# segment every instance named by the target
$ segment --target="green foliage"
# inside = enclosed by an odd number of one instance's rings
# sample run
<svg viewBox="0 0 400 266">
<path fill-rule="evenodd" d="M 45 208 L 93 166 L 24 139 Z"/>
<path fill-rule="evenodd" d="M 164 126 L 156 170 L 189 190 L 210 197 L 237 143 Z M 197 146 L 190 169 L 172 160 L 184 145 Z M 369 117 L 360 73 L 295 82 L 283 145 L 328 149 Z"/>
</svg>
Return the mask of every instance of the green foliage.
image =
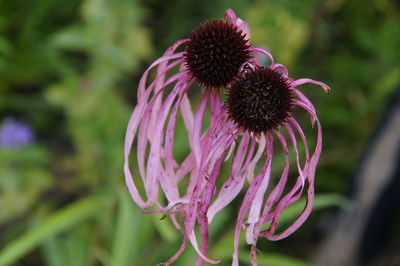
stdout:
<svg viewBox="0 0 400 266">
<path fill-rule="evenodd" d="M 52 214 L 37 226 L 8 244 L 0 254 L 0 265 L 7 265 L 11 264 L 35 247 L 43 243 L 48 237 L 56 235 L 68 229 L 88 218 L 93 216 L 99 213 L 104 204 L 105 198 L 98 196 L 82 200 Z"/>
<path fill-rule="evenodd" d="M 42 193 L 52 185 L 52 180 L 50 174 L 43 168 L 46 166 L 48 159 L 48 155 L 46 151 L 40 147 L 36 146 L 31 146 L 18 150 L 0 150 L 0 170 L 1 174 L 0 181 L 0 206 L 1 210 L 0 215 L 0 224 L 22 215 L 30 209 L 35 202 L 40 200 L 41 193 Z"/>
<path fill-rule="evenodd" d="M 311 86 L 304 88 L 305 92 L 315 103 L 324 128 L 324 150 L 317 173 L 315 210 L 319 210 L 306 225 L 296 236 L 315 233 L 314 228 L 330 215 L 330 209 L 350 207 L 349 203 L 341 196 L 346 190 L 349 176 L 384 107 L 389 93 L 400 82 L 400 28 L 399 7 L 395 1 L 372 1 L 366 5 L 363 0 L 343 1 L 330 0 L 322 1 L 265 1 L 261 0 L 237 1 L 219 0 L 215 1 L 63 0 L 37 0 L 33 1 L 10 0 L 0 2 L 0 119 L 9 116 L 30 123 L 36 135 L 35 143 L 18 149 L 10 150 L 0 148 L 0 265 L 49 265 L 53 266 L 82 265 L 154 265 L 166 260 L 179 248 L 182 232 L 177 231 L 168 219 L 160 220 L 161 215 L 144 215 L 133 202 L 125 189 L 122 167 L 125 128 L 135 101 L 136 85 L 146 65 L 161 54 L 175 40 L 185 38 L 194 27 L 207 20 L 220 18 L 226 8 L 233 8 L 239 17 L 250 23 L 252 44 L 269 48 L 278 62 L 287 65 L 293 78 L 308 77 L 324 81 L 332 86 L 332 92 L 328 97 Z M 239 202 L 234 204 L 215 217 L 211 230 L 210 258 L 224 258 L 222 265 L 230 265 L 233 246 L 233 227 Z M 295 248 L 305 252 L 286 252 L 293 249 L 288 243 L 268 243 L 260 240 L 260 249 L 266 252 L 258 257 L 260 265 L 306 265 L 308 243 Z M 303 207 L 305 202 L 300 201 L 286 210 L 280 221 L 282 226 L 293 220 Z M 175 265 L 195 265 L 195 252 L 189 247 Z M 243 265 L 249 265 L 248 248 L 242 240 L 241 257 Z M 181 156 L 188 148 L 183 144 L 175 153 Z M 184 136 L 184 127 L 177 125 L 177 136 Z"/>
</svg>

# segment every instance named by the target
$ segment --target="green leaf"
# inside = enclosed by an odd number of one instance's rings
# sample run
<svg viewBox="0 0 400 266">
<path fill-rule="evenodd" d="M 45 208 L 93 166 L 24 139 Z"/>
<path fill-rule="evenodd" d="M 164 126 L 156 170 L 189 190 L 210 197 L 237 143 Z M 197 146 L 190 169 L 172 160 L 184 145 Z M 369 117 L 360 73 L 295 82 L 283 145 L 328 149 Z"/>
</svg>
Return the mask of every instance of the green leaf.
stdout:
<svg viewBox="0 0 400 266">
<path fill-rule="evenodd" d="M 313 211 L 315 211 L 326 208 L 331 207 L 351 208 L 351 201 L 340 195 L 336 194 L 320 194 L 315 197 L 313 205 Z M 293 220 L 300 214 L 304 207 L 306 203 L 306 199 L 302 199 L 297 202 L 287 207 L 280 217 L 279 222 L 281 224 L 286 224 Z"/>
<path fill-rule="evenodd" d="M 105 203 L 105 197 L 101 196 L 94 196 L 79 201 L 51 214 L 48 218 L 37 226 L 29 230 L 25 234 L 10 242 L 0 253 L 0 265 L 9 265 L 15 263 L 20 258 L 44 242 L 52 236 L 54 236 L 71 228 L 77 224 L 100 213 Z"/>
<path fill-rule="evenodd" d="M 44 244 L 42 249 L 43 251 L 44 260 L 45 260 L 47 265 L 52 266 L 65 266 L 65 260 L 64 255 L 62 251 L 61 242 L 60 240 L 54 237 L 49 238 Z"/>
<path fill-rule="evenodd" d="M 112 257 L 111 266 L 125 266 L 132 265 L 132 259 L 138 254 L 141 247 L 140 244 L 141 243 L 138 235 L 141 229 L 144 218 L 138 211 L 134 206 L 131 198 L 125 190 L 120 193 L 119 207 L 116 225 L 116 230 L 115 237 L 112 250 Z"/>
<path fill-rule="evenodd" d="M 61 235 L 56 237 L 52 237 L 44 243 L 42 249 L 45 260 L 47 266 L 67 266 L 71 265 L 78 266 L 84 266 L 89 265 L 90 257 L 89 249 L 90 243 L 90 235 L 94 234 L 95 231 L 92 225 L 86 224 L 82 224 L 67 233 Z"/>
</svg>

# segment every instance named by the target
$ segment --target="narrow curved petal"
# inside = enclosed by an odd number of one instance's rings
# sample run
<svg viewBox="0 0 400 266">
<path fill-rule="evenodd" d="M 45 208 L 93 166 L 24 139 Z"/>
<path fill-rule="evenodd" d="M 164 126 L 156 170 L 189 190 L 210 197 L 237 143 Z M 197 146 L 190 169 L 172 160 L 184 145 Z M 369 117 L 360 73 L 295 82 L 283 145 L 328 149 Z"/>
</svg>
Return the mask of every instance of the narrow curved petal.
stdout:
<svg viewBox="0 0 400 266">
<path fill-rule="evenodd" d="M 244 219 L 246 214 L 250 208 L 253 203 L 253 200 L 256 194 L 260 187 L 262 182 L 266 178 L 270 178 L 267 176 L 265 176 L 270 174 L 268 170 L 272 159 L 271 154 L 267 152 L 267 158 L 261 171 L 254 179 L 248 188 L 239 210 L 235 228 L 234 246 L 233 265 L 238 265 L 239 240 L 240 234 L 241 229 L 244 224 Z M 272 140 L 266 135 L 265 139 L 267 150 L 272 150 Z"/>
<path fill-rule="evenodd" d="M 312 103 L 296 86 L 311 83 L 322 87 L 327 93 L 331 89 L 324 83 L 306 78 L 295 80 L 289 77 L 288 71 L 284 65 L 275 63 L 272 54 L 265 49 L 250 46 L 250 59 L 241 66 L 237 78 L 257 69 L 263 63 L 261 58 L 267 56 L 269 63 L 268 70 L 272 69 L 287 79 L 285 83 L 292 96 L 288 104 L 302 108 L 309 113 L 312 125 L 317 124 L 317 142 L 311 156 L 307 137 L 295 117 L 289 116 L 279 122 L 280 127 L 264 132 L 251 133 L 242 128 L 231 119 L 226 107 L 221 101 L 221 88 L 205 88 L 197 108 L 193 111 L 187 92 L 196 80 L 187 68 L 185 52 L 177 52 L 178 48 L 191 39 L 178 41 L 166 50 L 162 57 L 153 62 L 140 79 L 137 91 L 137 104 L 130 118 L 125 138 L 124 155 L 124 169 L 126 184 L 133 199 L 143 209 L 153 207 L 148 213 L 161 213 L 164 217 L 169 216 L 176 228 L 183 230 L 183 240 L 179 249 L 164 265 L 174 263 L 190 242 L 198 254 L 197 266 L 203 266 L 206 262 L 216 264 L 219 260 L 212 260 L 207 257 L 209 241 L 209 225 L 215 216 L 219 212 L 237 197 L 241 191 L 245 191 L 236 222 L 234 237 L 234 249 L 232 265 L 239 265 L 239 239 L 242 228 L 246 231 L 246 242 L 251 245 L 251 265 L 257 265 L 256 252 L 257 239 L 261 236 L 271 240 L 278 240 L 286 237 L 295 231 L 305 222 L 311 211 L 314 198 L 314 181 L 316 168 L 322 148 L 322 137 L 321 126 Z M 307 201 L 305 208 L 286 230 L 278 230 L 279 217 L 286 208 L 301 198 L 306 190 Z M 274 138 L 278 138 L 284 158 L 284 165 L 276 185 L 270 189 L 274 152 L 273 147 Z M 183 140 L 177 139 L 176 126 L 182 118 L 188 135 L 184 140 L 188 142 L 190 150 L 182 160 L 174 159 L 174 148 Z M 229 9 L 225 12 L 224 19 L 235 25 L 249 40 L 250 34 L 248 23 L 237 17 L 233 10 Z M 140 178 L 134 179 L 129 164 L 129 156 L 135 138 L 137 138 L 137 164 Z M 294 182 L 288 182 L 291 159 L 288 146 L 294 151 L 295 170 L 298 173 Z M 228 176 L 220 176 L 222 165 L 227 163 L 231 164 Z M 197 225 L 200 231 L 201 245 L 198 245 L 195 231 Z M 269 228 L 261 232 L 260 228 L 269 223 Z M 140 195 L 138 187 L 144 188 L 144 193 Z M 287 134 L 283 135 L 282 130 L 286 130 Z M 249 186 L 245 185 L 247 179 Z"/>
<path fill-rule="evenodd" d="M 283 65 L 278 63 L 276 63 L 271 66 L 270 67 L 274 70 L 278 70 L 284 77 L 288 78 L 288 72 L 287 68 Z"/>
<path fill-rule="evenodd" d="M 208 211 L 208 218 L 210 223 L 215 215 L 221 210 L 229 204 L 239 193 L 242 189 L 246 179 L 245 176 L 247 169 L 254 152 L 256 144 L 256 141 L 253 139 L 248 151 L 246 160 L 243 162 L 246 151 L 249 141 L 249 134 L 245 134 L 239 146 L 236 157 L 234 159 L 231 172 L 227 181 L 223 184 L 217 197 L 210 207 Z"/>
<path fill-rule="evenodd" d="M 264 55 L 270 60 L 270 64 L 273 65 L 274 65 L 274 60 L 272 54 L 266 50 L 262 48 L 255 47 L 251 47 L 251 50 L 255 53 L 259 53 Z"/>
<path fill-rule="evenodd" d="M 308 177 L 307 179 L 308 183 L 307 194 L 307 202 L 304 210 L 291 226 L 281 233 L 274 235 L 266 235 L 267 238 L 271 240 L 279 240 L 284 238 L 288 236 L 298 229 L 305 221 L 308 217 L 311 212 L 314 198 L 314 184 L 315 172 L 322 149 L 322 132 L 320 123 L 315 113 L 305 104 L 299 103 L 299 106 L 306 110 L 316 121 L 318 133 L 317 134 L 317 141 L 315 149 L 313 154 L 310 160 L 309 167 Z"/>
<path fill-rule="evenodd" d="M 216 164 L 209 178 L 202 195 L 202 198 L 199 205 L 199 212 L 198 219 L 200 228 L 200 232 L 202 236 L 202 240 L 201 251 L 202 254 L 206 255 L 208 250 L 208 237 L 209 239 L 208 231 L 208 226 L 209 222 L 207 217 L 207 213 L 210 205 L 211 199 L 213 195 L 216 188 L 216 184 L 224 157 L 221 155 Z M 205 261 L 199 257 L 197 265 L 200 266 L 204 265 Z"/>
<path fill-rule="evenodd" d="M 291 85 L 294 87 L 298 87 L 297 86 L 309 83 L 314 84 L 319 86 L 327 93 L 329 93 L 331 90 L 331 88 L 326 84 L 322 82 L 313 80 L 311 79 L 305 78 L 301 78 L 303 79 L 300 79 L 293 81 Z"/>
</svg>

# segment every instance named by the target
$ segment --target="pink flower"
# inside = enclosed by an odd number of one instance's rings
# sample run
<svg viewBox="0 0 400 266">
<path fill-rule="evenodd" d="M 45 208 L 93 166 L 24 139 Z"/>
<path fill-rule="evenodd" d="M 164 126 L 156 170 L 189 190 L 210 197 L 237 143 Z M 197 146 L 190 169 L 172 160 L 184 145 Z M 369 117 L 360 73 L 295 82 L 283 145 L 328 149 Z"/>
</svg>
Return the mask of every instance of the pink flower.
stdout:
<svg viewBox="0 0 400 266">
<path fill-rule="evenodd" d="M 210 220 L 215 214 L 216 210 L 224 206 L 236 197 L 246 179 L 250 184 L 242 202 L 237 219 L 235 233 L 233 265 L 238 265 L 238 257 L 239 237 L 242 226 L 246 231 L 246 242 L 252 246 L 252 264 L 257 266 L 256 257 L 256 242 L 259 237 L 264 237 L 270 240 L 277 240 L 287 237 L 299 228 L 304 222 L 311 212 L 314 196 L 314 182 L 315 172 L 322 148 L 322 137 L 321 126 L 314 107 L 307 97 L 296 87 L 306 83 L 312 83 L 320 86 L 327 92 L 331 91 L 329 87 L 323 83 L 309 79 L 294 80 L 288 77 L 288 72 L 283 65 L 273 63 L 267 67 L 259 66 L 259 61 L 254 65 L 250 66 L 251 70 L 244 73 L 231 86 L 228 92 L 228 98 L 222 112 L 222 117 L 227 117 L 225 121 L 221 119 L 221 125 L 213 128 L 228 127 L 227 132 L 218 136 L 220 145 L 215 145 L 215 149 L 228 151 L 234 145 L 238 145 L 238 149 L 244 153 L 238 152 L 233 160 L 233 169 L 240 169 L 225 182 L 208 214 Z M 307 203 L 303 211 L 291 225 L 280 233 L 276 233 L 280 215 L 286 207 L 300 199 L 306 189 Z M 307 138 L 292 112 L 296 107 L 300 107 L 310 115 L 312 126 L 317 125 L 317 139 L 314 151 L 311 156 L 307 142 Z M 274 151 L 273 141 L 277 141 L 285 156 L 285 164 L 276 186 L 267 190 L 271 184 L 271 168 Z M 288 141 L 283 132 L 285 130 L 296 157 L 297 179 L 293 186 L 288 189 L 289 161 Z M 298 136 L 305 150 L 305 160 L 301 162 L 298 147 Z M 261 169 L 257 172 L 255 166 L 261 162 Z M 240 136 L 241 140 L 239 144 L 235 142 Z M 268 229 L 260 229 L 268 224 Z M 284 188 L 289 191 L 285 195 Z M 265 159 L 260 155 L 265 153 Z M 257 152 L 253 153 L 256 145 Z M 247 157 L 243 154 L 247 151 Z M 215 133 L 222 131 L 218 129 Z"/>
<path fill-rule="evenodd" d="M 235 82 L 231 83 L 227 95 L 227 101 L 220 110 L 217 122 L 212 124 L 208 132 L 211 136 L 204 146 L 199 170 L 189 206 L 191 212 L 186 214 L 185 225 L 186 232 L 193 230 L 197 217 L 203 241 L 200 253 L 207 254 L 208 225 L 216 214 L 238 196 L 239 192 L 243 190 L 246 179 L 249 184 L 237 217 L 235 233 L 233 265 L 239 265 L 238 253 L 240 232 L 243 227 L 246 231 L 246 241 L 252 248 L 251 256 L 253 265 L 256 265 L 256 242 L 259 237 L 265 237 L 270 240 L 277 240 L 287 237 L 302 225 L 311 212 L 314 196 L 314 180 L 316 168 L 322 148 L 322 137 L 321 126 L 314 107 L 302 92 L 298 90 L 297 86 L 307 83 L 312 83 L 321 86 L 327 93 L 331 90 L 326 84 L 309 79 L 294 80 L 288 77 L 288 72 L 283 65 L 273 63 L 266 67 L 262 67 L 259 60 L 254 60 L 253 64 L 249 63 Z M 300 199 L 304 191 L 306 191 L 307 203 L 303 211 L 290 227 L 276 234 L 280 215 L 286 207 Z M 314 151 L 310 154 L 306 136 L 292 112 L 297 106 L 304 110 L 310 115 L 312 126 L 317 125 L 317 138 Z M 274 141 L 278 143 L 285 156 L 285 164 L 276 186 L 270 188 L 272 159 L 274 154 Z M 290 143 L 295 153 L 298 176 L 293 186 L 289 187 L 288 183 L 289 169 L 289 144 Z M 232 161 L 230 174 L 217 192 L 216 180 L 219 176 L 222 160 L 226 161 L 230 156 Z M 298 140 L 302 142 L 305 152 L 305 157 L 303 163 L 300 159 L 299 145 Z M 260 229 L 268 224 L 268 229 Z M 204 178 L 211 172 L 210 178 Z M 264 53 L 260 48 L 259 52 Z"/>
<path fill-rule="evenodd" d="M 181 247 L 175 255 L 163 265 L 169 265 L 177 259 L 190 241 L 199 255 L 197 265 L 204 265 L 205 261 L 215 264 L 219 262 L 207 258 L 208 242 L 208 227 L 215 215 L 237 197 L 247 180 L 249 184 L 237 218 L 235 234 L 233 265 L 238 265 L 238 250 L 240 230 L 245 227 L 247 243 L 252 245 L 252 263 L 256 264 L 255 247 L 258 237 L 262 236 L 272 240 L 284 238 L 296 230 L 307 219 L 312 207 L 315 170 L 322 147 L 322 133 L 315 109 L 311 103 L 296 87 L 302 84 L 313 83 L 321 86 L 327 92 L 331 89 L 321 82 L 308 79 L 292 80 L 283 65 L 274 63 L 272 55 L 263 49 L 250 46 L 248 25 L 228 9 L 224 21 L 214 21 L 202 25 L 194 31 L 188 39 L 178 41 L 148 68 L 143 75 L 138 88 L 138 103 L 133 112 L 128 125 L 125 142 L 125 163 L 124 168 L 127 186 L 135 202 L 143 209 L 155 206 L 150 212 L 159 212 L 171 218 L 177 228 L 182 229 L 175 215 L 180 215 L 184 225 L 184 237 Z M 173 153 L 175 128 L 178 110 L 180 110 L 187 132 L 191 151 L 180 165 L 176 162 Z M 303 212 L 292 225 L 281 233 L 276 234 L 279 216 L 286 207 L 299 199 L 306 187 L 307 193 L 307 204 Z M 296 107 L 300 107 L 310 114 L 312 125 L 317 124 L 317 144 L 311 157 L 304 132 L 291 112 Z M 279 180 L 272 192 L 267 194 L 271 173 L 274 139 L 278 140 L 285 155 L 285 165 Z M 298 175 L 297 180 L 289 191 L 284 193 L 289 173 L 289 152 L 287 138 L 281 133 L 285 129 L 295 152 Z M 194 115 L 186 92 L 196 82 L 205 87 L 200 103 Z M 141 180 L 134 180 L 129 167 L 129 154 L 137 132 L 137 162 Z M 221 187 L 217 186 L 222 164 L 231 162 L 230 173 Z M 301 163 L 296 134 L 300 136 L 305 149 L 305 161 Z M 210 125 L 202 132 L 207 104 L 210 109 Z M 223 104 L 220 98 L 220 88 L 228 88 L 227 101 Z M 194 231 L 197 222 L 199 226 L 202 242 L 199 248 Z M 270 63 L 268 67 L 260 66 L 260 55 L 268 56 Z M 156 72 L 154 80 L 147 85 L 148 74 L 154 68 Z M 140 195 L 136 183 L 142 183 L 146 199 Z M 183 52 L 175 52 L 182 44 L 186 45 Z M 262 225 L 271 223 L 267 230 L 261 230 Z M 180 68 L 178 72 L 170 74 L 175 66 Z M 163 97 L 168 86 L 173 88 Z M 163 197 L 158 195 L 161 187 Z"/>
<path fill-rule="evenodd" d="M 183 202 L 176 187 L 180 180 L 198 164 L 201 154 L 201 129 L 207 102 L 210 102 L 212 109 L 220 109 L 220 102 L 215 102 L 220 88 L 229 84 L 239 72 L 240 68 L 251 57 L 247 37 L 247 26 L 243 21 L 235 19 L 228 23 L 227 18 L 223 21 L 214 21 L 202 25 L 194 31 L 188 39 L 180 40 L 167 49 L 163 56 L 155 61 L 144 73 L 139 84 L 137 94 L 137 105 L 133 112 L 127 128 L 125 143 L 125 164 L 124 168 L 128 187 L 133 198 L 142 209 L 154 205 L 162 207 L 157 198 L 159 184 L 170 202 Z M 193 152 L 182 165 L 177 165 L 173 159 L 174 131 L 179 108 L 189 135 L 190 145 Z M 133 180 L 128 161 L 131 148 L 136 132 L 138 141 L 137 156 L 140 175 L 144 184 L 147 200 L 143 199 L 138 192 Z M 206 87 L 200 106 L 194 116 L 186 93 L 196 81 Z M 147 167 L 145 167 L 145 156 L 147 145 L 151 146 L 148 158 Z M 156 71 L 154 80 L 148 83 L 148 77 L 151 70 Z M 168 95 L 164 97 L 165 91 L 170 85 L 172 88 Z M 185 51 L 177 52 L 178 48 L 185 44 Z M 164 127 L 169 116 L 169 120 L 164 133 Z M 173 69 L 178 67 L 179 71 L 175 74 Z M 161 174 L 169 177 L 160 179 Z M 215 120 L 213 113 L 211 119 Z"/>
</svg>

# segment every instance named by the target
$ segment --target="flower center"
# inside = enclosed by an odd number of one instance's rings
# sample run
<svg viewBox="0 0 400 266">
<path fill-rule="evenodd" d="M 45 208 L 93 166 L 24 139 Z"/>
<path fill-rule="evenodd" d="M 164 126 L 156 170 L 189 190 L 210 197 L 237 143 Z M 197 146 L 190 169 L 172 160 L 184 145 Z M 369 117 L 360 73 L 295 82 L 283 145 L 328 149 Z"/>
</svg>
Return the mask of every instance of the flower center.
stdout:
<svg viewBox="0 0 400 266">
<path fill-rule="evenodd" d="M 250 46 L 245 38 L 245 34 L 234 25 L 230 23 L 222 21 L 211 21 L 200 26 L 191 33 L 190 40 L 187 44 L 185 51 L 185 61 L 192 75 L 197 79 L 199 83 L 208 87 L 224 87 L 236 77 L 242 64 L 244 64 L 250 57 Z"/>
<path fill-rule="evenodd" d="M 249 72 L 232 84 L 231 88 L 228 92 L 227 105 L 230 118 L 245 130 L 256 133 L 266 132 L 274 129 L 283 123 L 290 115 L 292 108 L 292 104 L 289 81 L 280 74 L 273 70 L 263 67 L 259 67 Z"/>
</svg>

